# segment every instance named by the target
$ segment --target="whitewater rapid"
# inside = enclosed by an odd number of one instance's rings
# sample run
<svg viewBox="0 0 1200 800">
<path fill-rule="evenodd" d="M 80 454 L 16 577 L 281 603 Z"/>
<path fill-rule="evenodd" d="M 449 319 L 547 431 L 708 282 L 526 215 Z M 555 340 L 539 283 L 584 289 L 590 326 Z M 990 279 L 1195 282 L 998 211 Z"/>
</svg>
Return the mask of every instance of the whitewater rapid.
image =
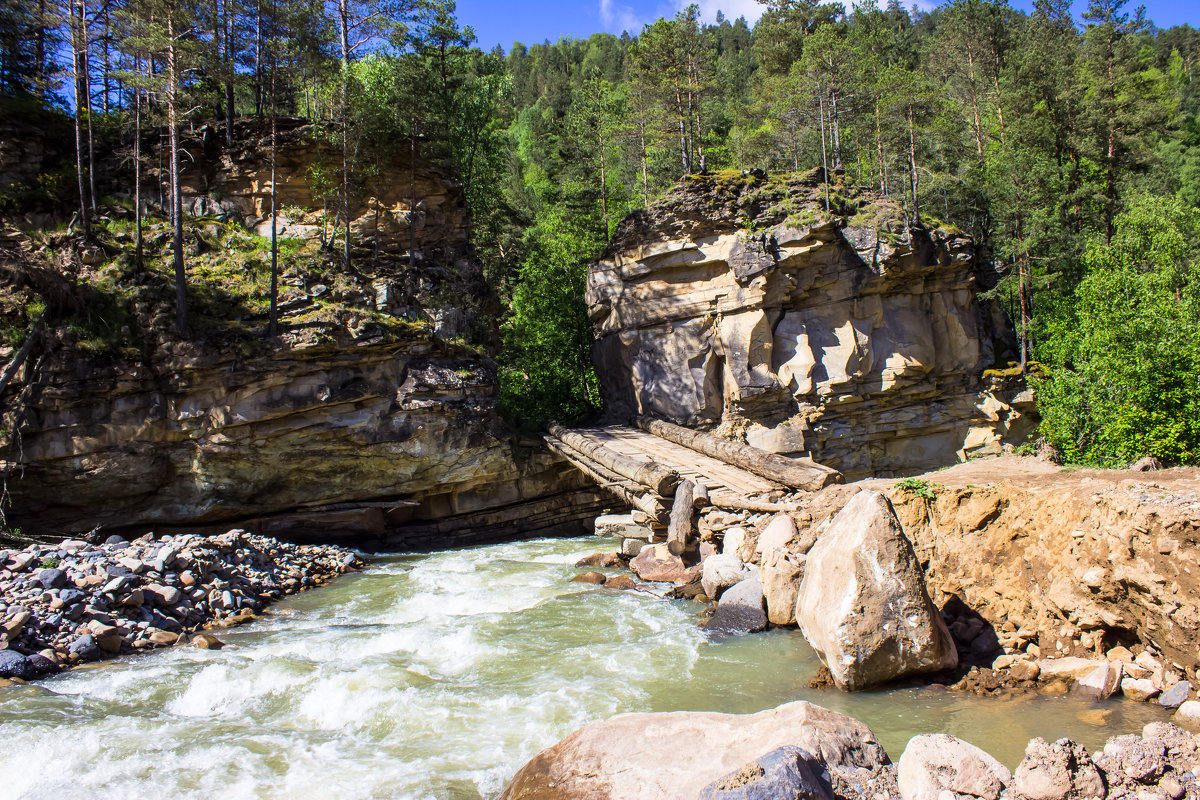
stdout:
<svg viewBox="0 0 1200 800">
<path fill-rule="evenodd" d="M 1097 707 L 1064 699 L 998 700 L 916 688 L 856 694 L 806 688 L 818 662 L 799 634 L 789 630 L 711 641 L 693 624 L 697 605 L 570 582 L 577 558 L 613 543 L 591 538 L 531 541 L 420 555 L 376 557 L 367 571 L 290 599 L 250 626 L 217 633 L 228 645 L 219 652 L 181 647 L 64 674 L 36 685 L 0 688 L 0 798 L 64 798 L 382 799 L 491 798 L 533 754 L 589 721 L 628 711 L 702 710 L 749 713 L 800 698 L 848 713 L 870 724 L 894 758 L 914 733 L 948 732 L 974 742 L 1014 767 L 1028 738 L 1071 736 L 1095 749 L 1110 735 L 1139 730 L 1144 722 L 1161 717 L 1150 704 L 1112 703 Z"/>
</svg>

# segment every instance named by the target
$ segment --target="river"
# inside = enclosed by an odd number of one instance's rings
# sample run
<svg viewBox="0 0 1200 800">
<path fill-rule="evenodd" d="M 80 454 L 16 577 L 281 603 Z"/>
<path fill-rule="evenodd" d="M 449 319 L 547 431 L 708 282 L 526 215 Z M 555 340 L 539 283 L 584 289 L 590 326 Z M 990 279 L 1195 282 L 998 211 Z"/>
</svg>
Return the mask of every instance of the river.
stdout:
<svg viewBox="0 0 1200 800">
<path fill-rule="evenodd" d="M 781 630 L 712 642 L 694 626 L 695 604 L 568 582 L 577 558 L 615 543 L 593 538 L 540 540 L 418 555 L 377 556 L 368 570 L 282 602 L 255 624 L 217 634 L 228 644 L 220 652 L 181 647 L 70 672 L 36 685 L 0 689 L 0 798 L 199 798 L 248 799 L 485 798 L 493 796 L 530 756 L 589 721 L 628 711 L 705 710 L 752 712 L 800 698 L 850 714 L 871 726 L 894 759 L 914 733 L 948 732 L 979 745 L 1014 768 L 1029 738 L 1070 736 L 1097 750 L 1109 735 L 1139 731 L 1144 722 L 1167 717 L 1156 705 L 1117 701 L 1093 706 L 1064 698 L 997 699 L 910 688 L 850 695 L 805 686 L 819 662 L 798 632 Z"/>
</svg>

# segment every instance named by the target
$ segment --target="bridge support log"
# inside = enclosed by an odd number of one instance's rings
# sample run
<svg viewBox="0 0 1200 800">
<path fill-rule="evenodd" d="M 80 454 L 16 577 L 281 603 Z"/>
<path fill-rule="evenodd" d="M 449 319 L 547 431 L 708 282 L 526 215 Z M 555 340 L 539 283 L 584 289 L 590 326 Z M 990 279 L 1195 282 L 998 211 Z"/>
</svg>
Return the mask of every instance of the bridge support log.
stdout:
<svg viewBox="0 0 1200 800">
<path fill-rule="evenodd" d="M 681 556 L 695 549 L 698 537 L 696 521 L 696 511 L 693 506 L 694 492 L 694 484 L 689 480 L 684 479 L 678 486 L 675 493 L 667 535 L 668 548 L 672 554 Z"/>
<path fill-rule="evenodd" d="M 660 420 L 646 417 L 638 417 L 636 423 L 644 431 L 753 473 L 768 480 L 793 488 L 813 492 L 832 484 L 842 482 L 842 475 L 838 471 L 815 462 L 790 459 L 743 444 L 734 443 L 709 434 L 692 430 Z"/>
<path fill-rule="evenodd" d="M 677 472 L 653 461 L 642 461 L 612 450 L 554 423 L 549 423 L 546 429 L 550 435 L 584 456 L 625 478 L 646 487 L 655 494 L 665 497 L 672 494 L 680 479 Z"/>
<path fill-rule="evenodd" d="M 551 435 L 546 435 L 544 439 L 548 448 L 572 462 L 572 464 L 597 481 L 599 486 L 656 521 L 664 522 L 670 517 L 665 500 L 642 487 L 590 459 Z"/>
</svg>

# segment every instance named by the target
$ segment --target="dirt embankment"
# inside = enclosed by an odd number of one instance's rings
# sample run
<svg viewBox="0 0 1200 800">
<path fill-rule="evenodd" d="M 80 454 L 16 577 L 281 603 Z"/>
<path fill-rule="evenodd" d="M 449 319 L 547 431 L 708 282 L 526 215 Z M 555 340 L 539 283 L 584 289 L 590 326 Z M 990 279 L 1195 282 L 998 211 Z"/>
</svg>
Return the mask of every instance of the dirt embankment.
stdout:
<svg viewBox="0 0 1200 800">
<path fill-rule="evenodd" d="M 1146 473 L 1063 469 L 1032 458 L 1006 457 L 949 468 L 904 481 L 870 481 L 835 487 L 801 498 L 796 522 L 813 526 L 841 508 L 852 494 L 867 486 L 885 490 L 926 568 L 931 593 L 941 607 L 956 597 L 990 623 L 1006 652 L 1026 652 L 1043 658 L 1070 655 L 1100 655 L 1117 645 L 1153 647 L 1189 678 L 1196 678 L 1200 656 L 1200 469 L 1175 469 Z"/>
</svg>

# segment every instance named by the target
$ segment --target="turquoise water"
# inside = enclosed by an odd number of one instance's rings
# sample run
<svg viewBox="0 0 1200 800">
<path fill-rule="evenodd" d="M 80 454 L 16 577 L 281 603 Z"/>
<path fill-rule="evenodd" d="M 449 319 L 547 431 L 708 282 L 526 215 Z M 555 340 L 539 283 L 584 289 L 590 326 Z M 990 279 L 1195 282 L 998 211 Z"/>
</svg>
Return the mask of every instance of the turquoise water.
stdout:
<svg viewBox="0 0 1200 800">
<path fill-rule="evenodd" d="M 533 541 L 427 554 L 377 557 L 370 569 L 283 602 L 254 625 L 218 633 L 228 646 L 217 652 L 180 647 L 65 674 L 37 685 L 0 689 L 0 762 L 6 765 L 0 796 L 24 798 L 389 798 L 484 798 L 493 796 L 529 757 L 589 721 L 628 711 L 707 710 L 749 713 L 801 698 L 851 715 L 869 724 L 895 759 L 913 734 L 945 731 L 984 747 L 1009 766 L 1017 765 L 1028 738 L 1070 736 L 1097 750 L 1108 736 L 1134 731 L 1166 714 L 1153 705 L 1118 702 L 1098 706 L 1057 698 L 1005 700 L 915 689 L 853 694 L 805 687 L 819 662 L 798 632 L 781 630 L 711 642 L 694 625 L 695 604 L 569 582 L 577 558 L 615 543 L 587 538 Z"/>
</svg>

